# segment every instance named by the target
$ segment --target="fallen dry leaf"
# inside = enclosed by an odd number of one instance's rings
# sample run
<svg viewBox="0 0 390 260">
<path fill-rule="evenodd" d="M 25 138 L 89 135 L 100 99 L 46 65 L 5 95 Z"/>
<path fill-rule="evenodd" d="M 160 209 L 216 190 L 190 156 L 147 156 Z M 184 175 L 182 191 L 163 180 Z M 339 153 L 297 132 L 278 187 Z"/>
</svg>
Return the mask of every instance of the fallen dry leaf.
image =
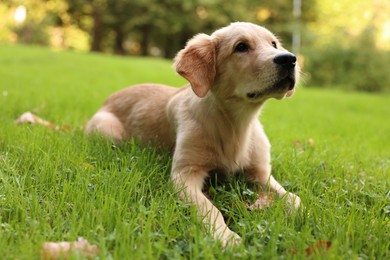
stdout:
<svg viewBox="0 0 390 260">
<path fill-rule="evenodd" d="M 91 164 L 87 162 L 84 162 L 82 163 L 85 168 L 94 169 L 96 169 L 94 168 L 96 167 Z"/>
<path fill-rule="evenodd" d="M 293 143 L 296 149 L 302 149 L 302 145 L 301 141 L 297 140 L 293 141 Z"/>
<path fill-rule="evenodd" d="M 269 207 L 273 201 L 273 194 L 261 192 L 260 194 L 259 192 L 259 196 L 257 199 L 253 204 L 248 206 L 248 209 L 252 210 L 257 209 L 263 209 Z"/>
<path fill-rule="evenodd" d="M 63 125 L 59 126 L 56 126 L 56 130 L 59 130 L 65 132 L 70 132 L 71 128 L 69 125 Z"/>
<path fill-rule="evenodd" d="M 80 237 L 77 241 L 73 242 L 61 241 L 63 242 L 45 242 L 42 247 L 42 255 L 43 259 L 48 260 L 64 259 L 68 259 L 71 255 L 78 254 L 84 257 L 89 258 L 95 257 L 99 255 L 99 250 L 96 245 L 92 245 L 86 240 Z"/>
<path fill-rule="evenodd" d="M 65 125 L 59 126 L 47 121 L 40 117 L 30 112 L 25 112 L 15 121 L 17 125 L 18 124 L 24 124 L 28 123 L 29 124 L 37 124 L 42 125 L 51 129 L 67 132 L 68 132 L 72 129 L 71 128 L 69 125 Z"/>
<path fill-rule="evenodd" d="M 30 112 L 26 112 L 22 114 L 16 121 L 17 124 L 29 123 L 30 124 L 40 124 L 50 128 L 54 128 L 55 126 L 55 125 L 35 115 Z"/>
<path fill-rule="evenodd" d="M 328 251 L 331 246 L 331 241 L 329 241 L 319 240 L 317 243 L 309 246 L 305 249 L 306 255 L 309 256 L 313 254 L 315 252 L 326 253 L 324 252 Z"/>
<path fill-rule="evenodd" d="M 304 150 L 305 146 L 308 147 L 306 146 L 313 147 L 315 144 L 315 142 L 313 138 L 308 138 L 307 141 L 300 142 L 302 141 L 298 140 L 294 140 L 293 142 L 293 146 L 294 145 L 296 149 L 300 150 Z"/>
<path fill-rule="evenodd" d="M 331 246 L 331 241 L 328 241 L 320 240 L 315 244 L 310 245 L 305 249 L 306 257 L 307 257 L 311 256 L 313 253 L 318 252 L 322 254 L 324 254 L 328 251 Z M 298 250 L 295 248 L 291 248 L 290 250 L 289 248 L 289 253 L 295 256 L 296 255 L 298 254 Z"/>
</svg>

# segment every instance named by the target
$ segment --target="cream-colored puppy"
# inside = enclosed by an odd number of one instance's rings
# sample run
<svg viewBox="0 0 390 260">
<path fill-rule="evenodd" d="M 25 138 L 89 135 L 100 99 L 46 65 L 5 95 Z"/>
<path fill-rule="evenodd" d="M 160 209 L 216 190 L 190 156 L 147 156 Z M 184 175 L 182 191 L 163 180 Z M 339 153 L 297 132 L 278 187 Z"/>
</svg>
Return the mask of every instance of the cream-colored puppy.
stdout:
<svg viewBox="0 0 390 260">
<path fill-rule="evenodd" d="M 281 98 L 292 95 L 299 71 L 295 56 L 283 48 L 276 37 L 265 28 L 249 23 L 237 22 L 216 31 L 212 35 L 199 34 L 193 37 L 175 58 L 175 67 L 177 72 L 189 81 L 190 85 L 180 89 L 157 84 L 146 84 L 130 87 L 113 94 L 89 122 L 86 128 L 86 134 L 98 132 L 117 141 L 127 140 L 134 137 L 146 143 L 165 147 L 173 153 L 171 179 L 181 193 L 181 199 L 194 203 L 197 207 L 199 216 L 210 230 L 214 237 L 221 240 L 224 245 L 239 243 L 240 237 L 228 228 L 220 212 L 202 192 L 204 181 L 210 171 L 216 171 L 231 174 L 243 171 L 248 178 L 282 197 L 286 195 L 288 204 L 297 208 L 301 202 L 299 197 L 286 191 L 271 175 L 270 154 L 270 144 L 258 119 L 260 108 L 268 98 Z"/>
</svg>

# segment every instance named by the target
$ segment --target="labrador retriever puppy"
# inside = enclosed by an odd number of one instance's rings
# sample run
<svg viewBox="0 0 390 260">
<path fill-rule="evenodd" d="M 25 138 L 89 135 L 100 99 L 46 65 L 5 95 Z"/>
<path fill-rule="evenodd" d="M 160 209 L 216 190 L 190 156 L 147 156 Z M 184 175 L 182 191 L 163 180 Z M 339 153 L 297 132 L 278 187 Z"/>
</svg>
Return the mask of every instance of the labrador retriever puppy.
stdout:
<svg viewBox="0 0 390 260">
<path fill-rule="evenodd" d="M 277 38 L 268 30 L 252 23 L 236 22 L 218 30 L 210 35 L 200 34 L 194 36 L 176 56 L 174 65 L 178 73 L 189 81 L 189 85 L 180 89 L 156 84 L 142 84 L 126 88 L 110 96 L 86 126 L 86 134 L 97 132 L 118 142 L 136 138 L 147 144 L 164 147 L 173 153 L 171 179 L 180 193 L 181 199 L 196 204 L 199 215 L 215 238 L 220 240 L 223 245 L 232 245 L 240 243 L 240 237 L 227 226 L 221 213 L 202 192 L 205 179 L 212 170 L 231 174 L 242 172 L 251 180 L 285 198 L 290 207 L 298 208 L 300 204 L 300 197 L 288 192 L 271 176 L 270 153 L 270 144 L 258 119 L 261 107 L 268 98 L 280 99 L 292 95 L 298 78 L 299 70 L 295 56 L 283 48 Z"/>
</svg>

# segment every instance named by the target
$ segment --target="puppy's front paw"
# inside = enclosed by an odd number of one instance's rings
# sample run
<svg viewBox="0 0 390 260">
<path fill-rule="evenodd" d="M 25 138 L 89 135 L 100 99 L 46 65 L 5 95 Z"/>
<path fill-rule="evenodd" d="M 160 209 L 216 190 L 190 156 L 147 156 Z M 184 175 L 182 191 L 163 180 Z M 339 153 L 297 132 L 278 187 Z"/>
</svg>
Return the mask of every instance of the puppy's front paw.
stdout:
<svg viewBox="0 0 390 260">
<path fill-rule="evenodd" d="M 238 246 L 241 244 L 242 240 L 240 236 L 234 232 L 229 229 L 227 231 L 226 229 L 224 233 L 220 239 L 222 243 L 223 247 L 233 247 Z"/>
<path fill-rule="evenodd" d="M 298 210 L 302 205 L 301 206 L 301 201 L 300 197 L 292 193 L 289 193 L 286 201 L 288 208 L 289 212 L 292 212 L 294 210 Z"/>
</svg>

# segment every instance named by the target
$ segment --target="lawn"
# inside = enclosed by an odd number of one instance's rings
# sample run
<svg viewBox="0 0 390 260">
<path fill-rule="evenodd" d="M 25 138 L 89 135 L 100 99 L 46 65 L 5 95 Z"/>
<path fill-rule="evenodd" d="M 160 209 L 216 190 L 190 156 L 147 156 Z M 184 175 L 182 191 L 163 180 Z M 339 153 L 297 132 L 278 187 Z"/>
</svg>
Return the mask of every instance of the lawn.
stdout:
<svg viewBox="0 0 390 260">
<path fill-rule="evenodd" d="M 277 200 L 267 209 L 249 211 L 246 205 L 255 199 L 254 187 L 238 177 L 228 182 L 209 188 L 214 202 L 221 209 L 230 227 L 243 237 L 243 244 L 236 248 L 225 250 L 205 232 L 203 225 L 197 221 L 194 207 L 179 201 L 168 179 L 170 171 L 170 158 L 165 152 L 151 148 L 142 148 L 131 142 L 118 146 L 97 138 L 87 140 L 82 131 L 83 126 L 111 92 L 132 84 L 146 82 L 155 82 L 178 86 L 186 82 L 175 74 L 169 61 L 151 58 L 116 57 L 105 55 L 50 51 L 44 48 L 0 45 L 0 255 L 5 259 L 37 259 L 44 241 L 74 241 L 80 236 L 97 245 L 102 259 L 237 259 L 305 258 L 316 259 L 390 259 L 390 96 L 367 94 L 301 87 L 293 98 L 280 101 L 271 99 L 265 107 L 260 118 L 272 143 L 273 175 L 289 190 L 300 196 L 305 206 L 304 211 L 289 214 L 285 211 L 283 201 Z M 25 111 L 31 111 L 48 120 L 68 126 L 59 131 L 35 125 L 16 125 L 13 121 Z"/>
</svg>

